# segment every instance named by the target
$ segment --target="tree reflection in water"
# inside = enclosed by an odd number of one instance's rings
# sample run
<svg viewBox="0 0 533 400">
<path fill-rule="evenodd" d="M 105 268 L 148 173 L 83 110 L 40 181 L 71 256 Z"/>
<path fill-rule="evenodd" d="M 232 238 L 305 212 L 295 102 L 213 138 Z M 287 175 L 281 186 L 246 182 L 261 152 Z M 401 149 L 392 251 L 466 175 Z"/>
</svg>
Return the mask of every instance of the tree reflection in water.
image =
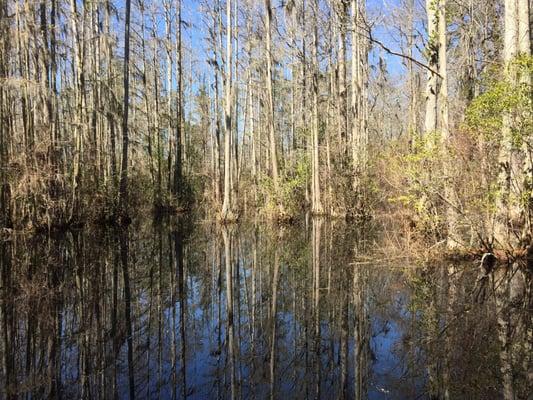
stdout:
<svg viewBox="0 0 533 400">
<path fill-rule="evenodd" d="M 316 218 L 300 226 L 273 229 L 261 224 L 222 227 L 180 224 L 180 228 L 162 223 L 133 226 L 122 232 L 82 232 L 31 239 L 19 236 L 0 245 L 1 268 L 0 397 L 7 399 L 30 398 L 221 398 L 234 399 L 293 398 L 386 399 L 421 398 L 528 398 L 531 366 L 531 278 L 525 267 L 518 264 L 491 272 L 482 300 L 472 301 L 478 272 L 474 264 L 414 266 L 372 261 L 372 252 L 379 244 L 379 234 Z"/>
</svg>

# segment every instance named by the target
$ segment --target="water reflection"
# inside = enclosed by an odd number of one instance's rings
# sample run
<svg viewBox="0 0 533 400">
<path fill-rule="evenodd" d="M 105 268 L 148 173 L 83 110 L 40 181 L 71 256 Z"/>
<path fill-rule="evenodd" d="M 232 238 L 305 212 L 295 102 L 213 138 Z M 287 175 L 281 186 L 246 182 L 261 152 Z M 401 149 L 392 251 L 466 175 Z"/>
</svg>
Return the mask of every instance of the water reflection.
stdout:
<svg viewBox="0 0 533 400">
<path fill-rule="evenodd" d="M 120 232 L 82 232 L 36 239 L 17 237 L 1 244 L 1 346 L 0 399 L 192 398 L 261 399 L 271 398 L 386 399 L 425 398 L 527 398 L 531 376 L 531 279 L 523 265 L 491 270 L 478 276 L 477 265 L 433 265 L 422 268 L 376 261 L 371 256 L 380 236 L 364 229 L 312 218 L 301 226 L 271 229 L 261 224 L 221 227 L 145 223 Z"/>
</svg>

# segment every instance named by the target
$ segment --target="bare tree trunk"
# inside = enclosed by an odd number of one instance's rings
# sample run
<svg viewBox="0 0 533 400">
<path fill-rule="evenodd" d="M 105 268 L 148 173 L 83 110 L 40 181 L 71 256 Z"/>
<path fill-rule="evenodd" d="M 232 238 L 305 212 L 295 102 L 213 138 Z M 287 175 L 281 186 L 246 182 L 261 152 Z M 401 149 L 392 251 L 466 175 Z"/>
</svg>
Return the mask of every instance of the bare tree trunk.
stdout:
<svg viewBox="0 0 533 400">
<path fill-rule="evenodd" d="M 428 24 L 428 42 L 426 48 L 429 69 L 426 87 L 426 101 L 425 126 L 425 132 L 426 134 L 435 132 L 437 128 L 437 121 L 438 115 L 437 111 L 438 83 L 438 77 L 435 71 L 438 71 L 438 60 L 439 56 L 438 47 L 438 8 L 439 0 L 426 0 L 426 8 Z"/>
<path fill-rule="evenodd" d="M 215 85 L 214 89 L 215 93 L 214 95 L 215 99 L 214 104 L 215 131 L 215 158 L 216 156 L 215 165 L 215 199 L 218 205 L 222 197 L 221 196 L 221 152 L 220 133 L 221 131 L 219 113 L 219 87 L 218 70 L 215 70 Z"/>
<path fill-rule="evenodd" d="M 239 61 L 239 48 L 238 39 L 239 35 L 238 24 L 238 8 L 239 0 L 234 0 L 233 23 L 234 25 L 232 39 L 234 42 L 233 69 L 234 67 L 233 79 L 236 84 L 232 86 L 233 91 L 232 97 L 234 102 L 233 107 L 233 114 L 232 119 L 233 123 L 232 130 L 232 141 L 231 145 L 233 153 L 232 157 L 233 161 L 231 168 L 231 183 L 232 197 L 236 204 L 238 197 L 238 182 L 239 158 L 238 149 L 239 139 L 238 141 L 239 133 L 239 85 L 237 84 L 239 81 L 239 71 L 238 67 Z"/>
<path fill-rule="evenodd" d="M 9 139 L 11 135 L 9 133 L 9 112 L 8 108 L 9 100 L 9 91 L 4 85 L 0 85 L 0 186 L 0 227 L 11 227 L 12 223 L 11 218 L 11 190 L 6 171 L 10 159 L 9 144 Z M 8 56 L 10 53 L 10 41 L 3 39 L 0 50 L 0 77 L 8 77 Z M 8 9 L 7 1 L 0 3 L 0 37 L 6 37 L 9 30 L 9 25 L 7 21 Z"/>
<path fill-rule="evenodd" d="M 408 0 L 408 45 L 408 58 L 409 88 L 410 97 L 409 106 L 409 115 L 408 130 L 409 140 L 412 146 L 413 138 L 417 131 L 417 98 L 418 94 L 416 88 L 415 77 L 415 73 L 412 59 L 413 53 L 415 29 L 414 22 L 414 14 L 415 0 Z"/>
<path fill-rule="evenodd" d="M 251 76 L 249 79 L 249 92 L 250 100 L 249 98 L 250 114 L 250 121 L 251 143 L 251 169 L 254 186 L 254 205 L 257 205 L 258 195 L 258 187 L 257 158 L 256 129 L 254 110 L 255 108 L 253 93 L 252 83 Z"/>
<path fill-rule="evenodd" d="M 72 216 L 77 198 L 80 174 L 80 162 L 82 155 L 82 125 L 83 96 L 81 92 L 82 88 L 83 75 L 82 66 L 80 44 L 81 39 L 79 35 L 78 24 L 78 14 L 75 0 L 70 0 L 71 24 L 71 29 L 73 45 L 73 58 L 74 63 L 73 67 L 74 71 L 73 75 L 74 93 L 76 107 L 74 113 L 74 127 L 73 134 L 75 142 L 75 154 L 73 162 L 72 181 L 72 194 L 70 215 Z M 29 119 L 25 125 L 29 127 L 30 124 Z"/>
<path fill-rule="evenodd" d="M 123 77 L 124 93 L 123 109 L 122 132 L 122 140 L 123 144 L 122 151 L 122 158 L 120 182 L 119 195 L 119 202 L 120 212 L 126 216 L 128 213 L 128 148 L 129 142 L 128 125 L 129 103 L 129 68 L 130 46 L 130 26 L 131 0 L 126 0 L 125 30 L 124 41 L 125 45 L 124 56 Z"/>
<path fill-rule="evenodd" d="M 313 19 L 314 23 L 313 28 L 313 110 L 312 145 L 312 179 L 313 183 L 312 188 L 312 213 L 316 215 L 320 215 L 324 213 L 323 206 L 321 200 L 320 177 L 320 169 L 319 134 L 319 118 L 318 114 L 319 100 L 319 69 L 320 69 L 318 57 L 319 38 L 318 35 L 318 21 L 319 7 L 318 0 L 314 0 L 313 15 Z"/>
<path fill-rule="evenodd" d="M 527 160 L 531 156 L 528 152 L 526 139 L 523 149 L 518 149 L 514 142 L 512 131 L 512 117 L 509 113 L 505 113 L 503 119 L 502 138 L 500 143 L 498 185 L 500 192 L 497 201 L 497 212 L 495 218 L 494 238 L 500 247 L 512 248 L 516 246 L 521 232 L 518 231 L 520 224 L 527 225 L 521 216 L 531 212 L 531 184 L 527 177 L 531 178 L 531 159 Z M 530 82 L 531 76 L 519 76 L 517 68 L 512 61 L 520 54 L 528 55 L 530 52 L 529 7 L 526 0 L 505 0 L 505 26 L 503 55 L 505 64 L 505 71 L 506 79 L 510 85 L 516 85 L 519 81 Z M 528 199 L 525 211 L 518 200 L 527 192 Z"/>
<path fill-rule="evenodd" d="M 338 84 L 339 106 L 338 125 L 340 144 L 343 149 L 343 156 L 346 157 L 348 148 L 347 146 L 348 124 L 348 112 L 347 91 L 346 84 L 347 80 L 346 65 L 346 34 L 347 26 L 346 22 L 348 11 L 348 3 L 343 1 L 338 7 L 337 11 L 339 22 L 338 49 L 339 49 L 338 58 Z"/>
<path fill-rule="evenodd" d="M 175 157 L 173 191 L 174 196 L 178 196 L 182 178 L 182 147 L 183 125 L 183 104 L 182 100 L 183 96 L 182 49 L 182 13 L 181 0 L 177 0 L 177 23 L 176 34 L 177 38 L 176 42 L 177 52 L 177 81 L 178 85 L 177 90 L 177 102 L 176 109 L 177 115 L 175 137 Z"/>
<path fill-rule="evenodd" d="M 267 99 L 268 112 L 267 119 L 269 134 L 270 150 L 270 154 L 272 173 L 273 184 L 277 203 L 282 210 L 282 202 L 279 183 L 277 154 L 275 136 L 274 111 L 274 105 L 272 83 L 272 60 L 271 37 L 272 10 L 271 5 L 271 0 L 265 0 L 266 18 L 265 24 L 266 36 L 266 56 L 267 60 L 266 75 Z"/>
<path fill-rule="evenodd" d="M 232 69 L 232 20 L 231 15 L 232 11 L 231 4 L 231 0 L 227 0 L 226 5 L 226 73 L 224 85 L 225 87 L 225 135 L 224 166 L 224 196 L 221 215 L 221 220 L 230 220 L 234 218 L 233 213 L 233 204 L 231 196 L 231 176 L 232 154 L 231 146 L 232 124 L 232 96 L 233 92 Z"/>
<path fill-rule="evenodd" d="M 460 243 L 460 239 L 458 229 L 458 212 L 457 214 L 458 203 L 453 178 L 452 180 L 453 170 L 451 161 L 453 157 L 451 151 L 448 105 L 448 83 L 447 60 L 447 32 L 446 9 L 446 0 L 440 0 L 438 6 L 438 69 L 440 76 L 440 83 L 438 95 L 439 126 L 440 130 L 442 147 L 445 155 L 445 164 L 444 168 L 447 178 L 444 189 L 444 194 L 447 199 L 449 204 L 446 205 L 447 241 L 447 247 L 451 249 L 457 248 Z"/>
<path fill-rule="evenodd" d="M 450 133 L 449 134 L 448 107 L 448 84 L 447 61 L 446 50 L 447 52 L 447 39 L 446 4 L 446 0 L 439 0 L 438 7 L 438 69 L 440 76 L 440 84 L 438 94 L 438 107 L 439 115 L 438 119 L 440 131 L 443 140 L 448 140 Z"/>
<path fill-rule="evenodd" d="M 166 121 L 167 143 L 168 147 L 167 152 L 167 190 L 171 191 L 174 195 L 174 189 L 172 178 L 172 159 L 173 153 L 172 138 L 170 133 L 172 130 L 172 110 L 171 112 L 172 104 L 172 69 L 173 63 L 172 59 L 171 30 L 171 13 L 172 11 L 171 0 L 165 0 L 163 4 L 164 8 L 165 30 L 165 37 L 164 46 L 166 58 L 165 62 L 166 74 L 165 93 L 166 91 Z"/>
<path fill-rule="evenodd" d="M 521 236 L 524 238 L 533 230 L 533 138 L 531 134 L 524 138 L 522 146 L 522 156 L 524 159 L 522 170 L 521 182 L 524 186 L 525 211 L 523 210 L 525 218 Z M 518 50 L 521 55 L 531 57 L 533 50 L 532 51 L 533 42 L 532 38 L 533 32 L 533 21 L 532 12 L 533 4 L 531 0 L 518 0 L 518 21 L 519 25 L 518 32 Z M 520 83 L 531 88 L 532 78 L 531 74 L 526 72 L 520 75 Z"/>
<path fill-rule="evenodd" d="M 352 133 L 352 155 L 353 163 L 354 183 L 353 187 L 358 199 L 357 207 L 361 206 L 361 176 L 364 169 L 364 162 L 365 140 L 363 128 L 366 128 L 362 122 L 364 115 L 364 111 L 362 107 L 363 87 L 363 72 L 361 67 L 362 61 L 363 44 L 360 32 L 361 17 L 361 7 L 360 0 L 351 0 L 352 33 L 351 60 L 351 111 L 352 125 L 351 129 Z"/>
</svg>

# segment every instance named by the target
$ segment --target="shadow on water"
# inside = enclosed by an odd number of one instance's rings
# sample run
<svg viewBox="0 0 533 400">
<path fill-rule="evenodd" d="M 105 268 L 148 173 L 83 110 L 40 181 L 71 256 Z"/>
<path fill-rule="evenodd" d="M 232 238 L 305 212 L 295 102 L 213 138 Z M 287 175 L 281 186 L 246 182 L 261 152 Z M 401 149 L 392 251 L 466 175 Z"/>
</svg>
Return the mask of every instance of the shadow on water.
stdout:
<svg viewBox="0 0 533 400">
<path fill-rule="evenodd" d="M 322 398 L 389 399 L 526 398 L 531 389 L 531 276 L 518 266 L 487 271 L 479 276 L 477 267 L 471 264 L 439 265 L 419 267 L 373 260 L 372 252 L 379 244 L 379 233 L 315 218 L 295 227 L 273 228 L 253 223 L 234 226 L 199 225 L 185 228 L 159 222 L 133 226 L 121 232 L 77 232 L 58 237 L 18 238 L 1 244 L 0 370 L 0 399 L 47 398 L 66 399 L 133 398 L 206 398 L 249 399 Z"/>
</svg>

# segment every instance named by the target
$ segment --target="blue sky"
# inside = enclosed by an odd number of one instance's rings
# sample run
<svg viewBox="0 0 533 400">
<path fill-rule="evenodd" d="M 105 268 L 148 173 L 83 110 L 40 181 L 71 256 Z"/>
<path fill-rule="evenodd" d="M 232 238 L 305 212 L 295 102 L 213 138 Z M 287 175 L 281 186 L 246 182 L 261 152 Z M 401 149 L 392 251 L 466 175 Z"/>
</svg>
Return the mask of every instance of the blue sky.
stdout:
<svg viewBox="0 0 533 400">
<path fill-rule="evenodd" d="M 206 44 L 204 39 L 205 33 L 205 28 L 202 14 L 200 8 L 200 0 L 183 0 L 182 7 L 183 18 L 190 26 L 185 29 L 185 37 L 187 41 L 187 47 L 192 48 L 198 66 L 202 70 L 206 69 L 204 64 L 207 53 L 205 48 Z M 399 51 L 399 37 L 397 31 L 389 26 L 385 26 L 382 21 L 383 17 L 389 15 L 394 8 L 398 6 L 399 0 L 367 0 L 367 6 L 369 17 L 378 23 L 373 28 L 373 34 L 376 39 L 381 41 L 388 47 L 395 51 Z M 383 57 L 386 61 L 389 71 L 393 76 L 398 77 L 402 75 L 405 70 L 403 64 L 404 60 L 400 57 L 390 55 L 375 45 L 371 57 L 371 62 L 377 63 L 377 56 Z M 273 0 L 273 6 L 278 8 L 279 11 L 280 0 Z M 416 3 L 419 10 L 423 8 L 423 2 L 416 0 Z M 417 59 L 423 61 L 420 54 L 415 54 Z M 423 30 L 422 26 L 419 30 Z"/>
</svg>

